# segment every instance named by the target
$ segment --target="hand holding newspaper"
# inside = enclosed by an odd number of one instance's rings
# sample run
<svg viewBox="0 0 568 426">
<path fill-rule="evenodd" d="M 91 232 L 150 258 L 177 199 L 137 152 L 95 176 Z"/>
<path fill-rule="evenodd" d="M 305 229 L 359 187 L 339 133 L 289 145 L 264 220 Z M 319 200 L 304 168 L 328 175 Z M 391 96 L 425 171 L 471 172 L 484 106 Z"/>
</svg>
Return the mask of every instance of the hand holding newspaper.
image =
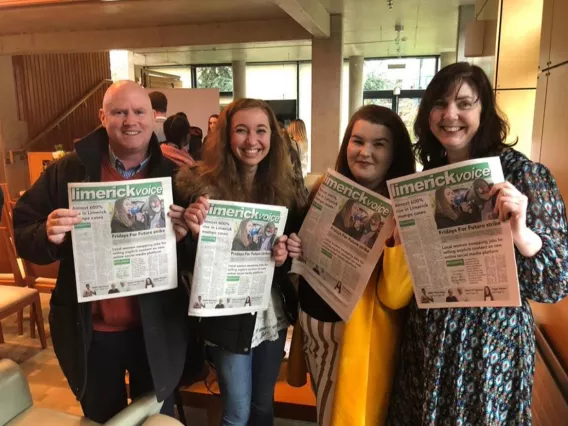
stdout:
<svg viewBox="0 0 568 426">
<path fill-rule="evenodd" d="M 500 222 L 495 211 L 495 197 L 490 197 L 491 185 L 503 182 L 504 178 L 499 157 L 493 157 L 462 162 L 387 181 L 393 203 L 394 211 L 413 281 L 416 300 L 420 308 L 474 307 L 497 306 L 520 306 L 520 295 L 513 241 L 509 222 Z"/>
<path fill-rule="evenodd" d="M 334 171 L 328 170 L 310 208 L 299 233 L 302 243 L 303 256 L 292 263 L 292 272 L 302 275 L 309 284 L 334 310 L 343 320 L 347 321 L 364 291 L 382 253 L 385 242 L 392 234 L 394 225 L 390 201 L 378 194 L 369 190 Z"/>
<path fill-rule="evenodd" d="M 271 251 L 275 242 L 283 233 L 286 222 L 288 211 L 285 207 L 227 201 L 209 200 L 210 207 L 199 233 L 196 259 L 191 287 L 189 315 L 202 317 L 235 315 L 266 310 L 269 302 L 275 265 Z"/>
<path fill-rule="evenodd" d="M 74 226 L 72 236 L 78 301 L 83 302 L 142 294 L 177 288 L 177 272 L 176 239 L 171 221 L 165 211 L 173 202 L 171 178 L 160 178 L 129 181 L 86 183 L 68 183 L 69 208 L 78 211 L 82 222 Z"/>
</svg>

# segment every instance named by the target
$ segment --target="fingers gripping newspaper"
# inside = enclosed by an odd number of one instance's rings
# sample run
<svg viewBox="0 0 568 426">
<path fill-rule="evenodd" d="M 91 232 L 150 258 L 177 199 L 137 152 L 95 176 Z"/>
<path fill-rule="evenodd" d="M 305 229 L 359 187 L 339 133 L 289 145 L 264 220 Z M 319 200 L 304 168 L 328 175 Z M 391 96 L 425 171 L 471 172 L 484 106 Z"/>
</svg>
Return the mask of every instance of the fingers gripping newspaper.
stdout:
<svg viewBox="0 0 568 426">
<path fill-rule="evenodd" d="M 221 316 L 249 313 L 266 310 L 269 302 L 275 265 L 271 252 L 273 244 L 283 233 L 289 211 L 285 207 L 227 201 L 210 200 L 210 208 L 200 230 L 195 264 L 191 287 L 189 315 L 202 317 Z"/>
<path fill-rule="evenodd" d="M 334 310 L 344 321 L 348 320 L 358 301 L 364 291 L 382 253 L 385 241 L 392 235 L 394 224 L 391 205 L 388 199 L 361 186 L 335 171 L 328 170 L 310 208 L 299 233 L 302 244 L 302 258 L 293 261 L 292 272 L 302 275 L 310 285 Z"/>
<path fill-rule="evenodd" d="M 129 181 L 86 183 L 69 183 L 68 188 L 70 209 L 77 210 L 83 221 L 72 229 L 72 243 L 75 267 L 78 301 L 83 302 L 142 294 L 177 288 L 176 238 L 171 221 L 165 211 L 173 202 L 171 178 L 161 178 Z"/>
<path fill-rule="evenodd" d="M 475 307 L 494 306 L 520 306 L 520 296 L 512 234 L 509 222 L 501 222 L 494 210 L 496 196 L 489 197 L 492 185 L 504 181 L 500 160 L 496 157 L 467 161 L 388 181 L 389 188 L 401 237 L 414 284 L 414 292 L 419 308 Z"/>
</svg>

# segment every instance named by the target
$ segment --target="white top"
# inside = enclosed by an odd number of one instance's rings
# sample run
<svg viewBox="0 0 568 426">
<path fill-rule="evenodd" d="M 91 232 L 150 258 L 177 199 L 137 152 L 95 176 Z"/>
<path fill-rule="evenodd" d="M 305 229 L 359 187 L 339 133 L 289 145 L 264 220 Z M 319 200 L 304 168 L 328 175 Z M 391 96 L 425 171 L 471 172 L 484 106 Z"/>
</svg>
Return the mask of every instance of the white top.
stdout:
<svg viewBox="0 0 568 426">
<path fill-rule="evenodd" d="M 268 308 L 266 311 L 258 312 L 257 315 L 252 339 L 251 348 L 254 348 L 265 341 L 277 341 L 279 331 L 288 328 L 289 324 L 285 315 L 281 300 L 274 286 L 271 291 L 271 297 L 269 300 Z"/>
</svg>

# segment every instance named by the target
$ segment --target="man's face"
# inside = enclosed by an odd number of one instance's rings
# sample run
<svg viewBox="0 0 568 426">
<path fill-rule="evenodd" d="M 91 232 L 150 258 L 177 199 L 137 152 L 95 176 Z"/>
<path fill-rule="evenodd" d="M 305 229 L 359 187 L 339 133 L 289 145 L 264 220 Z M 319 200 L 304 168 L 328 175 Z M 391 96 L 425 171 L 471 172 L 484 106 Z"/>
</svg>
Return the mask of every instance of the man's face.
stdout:
<svg viewBox="0 0 568 426">
<path fill-rule="evenodd" d="M 105 95 L 103 106 L 99 113 L 100 121 L 107 131 L 111 148 L 117 153 L 135 153 L 147 150 L 152 133 L 155 119 L 155 113 L 151 106 L 150 100 L 144 89 L 132 82 L 123 82 L 125 83 L 111 86 Z"/>
</svg>

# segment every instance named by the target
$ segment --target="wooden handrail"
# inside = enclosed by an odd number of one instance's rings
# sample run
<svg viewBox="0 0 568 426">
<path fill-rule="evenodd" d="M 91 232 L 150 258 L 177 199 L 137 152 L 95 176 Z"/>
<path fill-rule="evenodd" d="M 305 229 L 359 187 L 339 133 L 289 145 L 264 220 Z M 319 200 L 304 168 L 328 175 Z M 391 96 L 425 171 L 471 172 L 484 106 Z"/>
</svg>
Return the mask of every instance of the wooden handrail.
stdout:
<svg viewBox="0 0 568 426">
<path fill-rule="evenodd" d="M 55 119 L 52 123 L 36 136 L 27 143 L 20 149 L 10 150 L 10 161 L 13 162 L 13 153 L 20 152 L 26 152 L 31 148 L 40 140 L 56 127 L 66 118 L 72 113 L 104 85 L 112 82 L 113 80 L 105 79 L 99 82 L 91 89 L 78 101 L 71 107 L 66 111 Z"/>
</svg>

